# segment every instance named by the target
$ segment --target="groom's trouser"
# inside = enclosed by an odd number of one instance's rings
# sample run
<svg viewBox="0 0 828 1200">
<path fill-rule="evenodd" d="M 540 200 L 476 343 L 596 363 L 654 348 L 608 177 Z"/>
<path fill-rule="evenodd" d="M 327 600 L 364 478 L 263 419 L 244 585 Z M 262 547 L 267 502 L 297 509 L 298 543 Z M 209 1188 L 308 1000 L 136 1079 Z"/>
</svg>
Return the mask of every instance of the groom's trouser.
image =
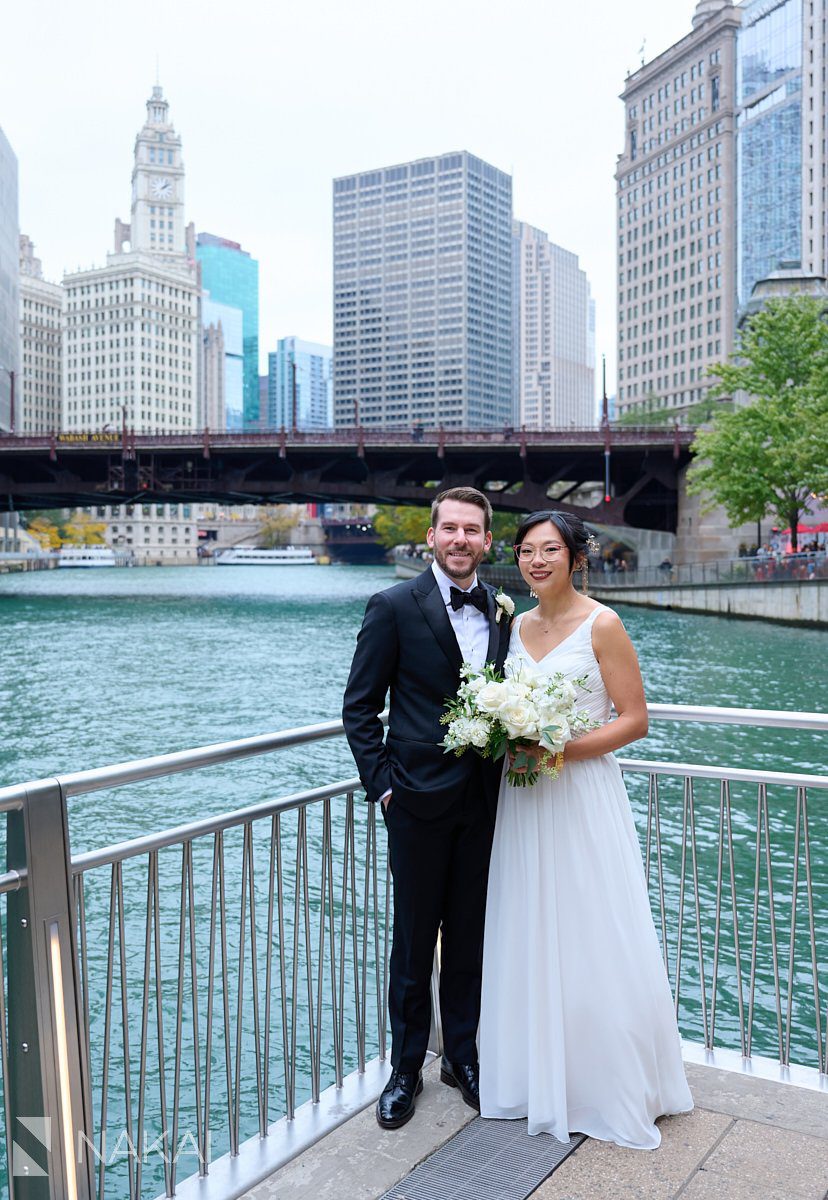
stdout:
<svg viewBox="0 0 828 1200">
<path fill-rule="evenodd" d="M 437 933 L 442 927 L 440 997 L 444 1051 L 450 1061 L 467 1064 L 477 1063 L 476 1033 L 479 1021 L 486 889 L 495 818 L 486 801 L 481 770 L 476 766 L 466 789 L 441 816 L 424 820 L 391 801 L 385 816 L 393 881 L 394 909 L 393 942 L 390 963 L 389 1006 L 392 1037 L 391 1065 L 396 1069 L 413 1073 L 421 1068 L 428 1046 L 431 1017 L 430 983 Z"/>
</svg>

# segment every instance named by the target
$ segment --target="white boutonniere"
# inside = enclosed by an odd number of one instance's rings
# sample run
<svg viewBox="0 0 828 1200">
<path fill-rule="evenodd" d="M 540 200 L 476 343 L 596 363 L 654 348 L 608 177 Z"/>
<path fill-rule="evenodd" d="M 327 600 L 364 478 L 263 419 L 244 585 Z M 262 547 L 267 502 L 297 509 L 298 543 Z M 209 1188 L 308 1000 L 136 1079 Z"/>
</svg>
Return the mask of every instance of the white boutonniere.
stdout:
<svg viewBox="0 0 828 1200">
<path fill-rule="evenodd" d="M 496 623 L 500 622 L 502 616 L 505 614 L 509 617 L 513 616 L 515 611 L 515 604 L 511 597 L 506 594 L 501 587 L 496 594 L 495 601 L 497 607 L 496 618 Z"/>
</svg>

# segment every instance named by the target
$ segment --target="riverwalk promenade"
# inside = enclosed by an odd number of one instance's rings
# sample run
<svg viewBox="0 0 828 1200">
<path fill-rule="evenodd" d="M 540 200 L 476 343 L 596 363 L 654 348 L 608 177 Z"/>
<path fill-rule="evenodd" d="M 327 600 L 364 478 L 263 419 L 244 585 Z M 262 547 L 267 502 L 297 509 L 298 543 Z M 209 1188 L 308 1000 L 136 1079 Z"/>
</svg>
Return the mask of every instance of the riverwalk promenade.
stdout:
<svg viewBox="0 0 828 1200">
<path fill-rule="evenodd" d="M 663 1119 L 659 1124 L 663 1142 L 657 1151 L 635 1151 L 592 1140 L 585 1141 L 530 1195 L 536 1200 L 823 1200 L 828 1194 L 828 1090 L 818 1091 L 688 1062 L 687 1072 L 696 1107 L 692 1113 Z M 451 1090 L 440 1084 L 436 1062 L 425 1071 L 425 1087 L 414 1118 L 404 1129 L 391 1133 L 380 1130 L 369 1108 L 245 1195 L 245 1200 L 379 1200 L 388 1193 L 396 1200 L 428 1194 L 424 1191 L 413 1192 L 404 1184 L 409 1173 L 469 1124 L 486 1125 Z M 511 1168 L 502 1161 L 471 1166 L 459 1177 L 434 1179 L 433 1200 L 464 1196 L 501 1200 L 512 1177 Z M 515 1122 L 514 1143 L 528 1140 L 523 1123 Z"/>
</svg>

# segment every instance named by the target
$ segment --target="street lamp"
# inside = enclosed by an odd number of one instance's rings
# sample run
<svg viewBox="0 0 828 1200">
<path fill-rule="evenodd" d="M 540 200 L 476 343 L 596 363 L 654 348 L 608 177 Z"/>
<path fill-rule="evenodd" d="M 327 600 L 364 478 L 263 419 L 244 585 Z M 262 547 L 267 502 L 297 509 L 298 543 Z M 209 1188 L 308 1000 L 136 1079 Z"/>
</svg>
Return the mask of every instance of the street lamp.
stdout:
<svg viewBox="0 0 828 1200">
<path fill-rule="evenodd" d="M 0 363 L 0 368 L 8 375 L 10 382 L 10 427 L 9 431 L 12 436 L 15 431 L 15 386 L 16 374 L 14 370 L 5 366 L 4 364 Z"/>
</svg>

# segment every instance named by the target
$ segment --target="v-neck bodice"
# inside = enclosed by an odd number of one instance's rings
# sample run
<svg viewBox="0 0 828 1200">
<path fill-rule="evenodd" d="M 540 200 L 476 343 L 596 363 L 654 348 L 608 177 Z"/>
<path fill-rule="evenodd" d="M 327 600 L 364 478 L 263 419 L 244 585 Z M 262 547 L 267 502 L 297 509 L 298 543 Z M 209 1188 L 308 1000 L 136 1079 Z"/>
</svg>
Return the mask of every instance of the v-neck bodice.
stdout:
<svg viewBox="0 0 828 1200">
<path fill-rule="evenodd" d="M 523 614 L 517 616 L 512 627 L 509 651 L 506 665 L 508 670 L 510 661 L 525 662 L 534 673 L 551 675 L 560 672 L 571 680 L 581 678 L 585 681 L 578 689 L 577 707 L 587 711 L 590 718 L 603 724 L 609 719 L 611 702 L 602 679 L 599 665 L 592 646 L 592 627 L 597 616 L 606 609 L 604 605 L 598 605 L 576 629 L 548 652 L 541 660 L 535 660 L 524 645 L 520 632 Z"/>
</svg>

